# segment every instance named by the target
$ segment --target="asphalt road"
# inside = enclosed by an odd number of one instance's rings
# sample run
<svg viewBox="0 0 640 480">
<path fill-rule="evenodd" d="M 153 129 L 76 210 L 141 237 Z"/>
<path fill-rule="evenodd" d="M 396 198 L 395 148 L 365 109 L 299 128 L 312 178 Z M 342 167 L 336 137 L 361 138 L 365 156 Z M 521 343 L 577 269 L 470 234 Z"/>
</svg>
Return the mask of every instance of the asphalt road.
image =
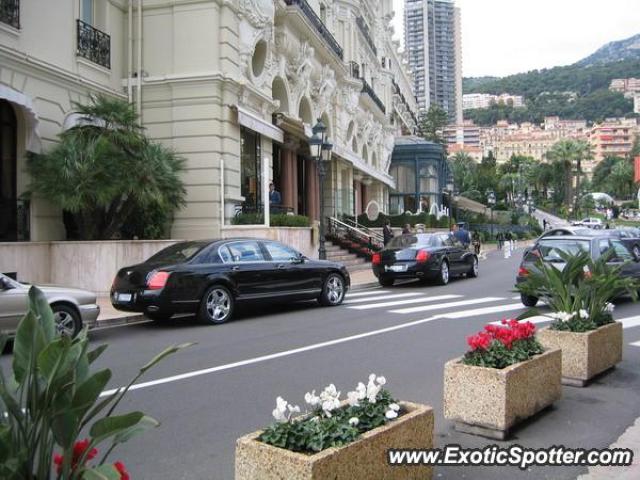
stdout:
<svg viewBox="0 0 640 480">
<path fill-rule="evenodd" d="M 323 309 L 312 303 L 243 310 L 235 321 L 216 327 L 199 326 L 189 317 L 161 325 L 150 323 L 93 331 L 92 341 L 110 344 L 97 367 L 109 366 L 114 372 L 111 388 L 125 384 L 148 359 L 171 343 L 198 342 L 163 362 L 148 373 L 139 389 L 131 392 L 121 408 L 125 411 L 139 409 L 162 421 L 161 427 L 130 442 L 111 458 L 124 460 L 135 479 L 233 479 L 235 439 L 269 424 L 277 395 L 302 406 L 304 393 L 334 382 L 343 395 L 372 372 L 387 376 L 388 386 L 396 398 L 430 404 L 436 411 L 436 445 L 457 444 L 467 447 L 514 443 L 536 448 L 563 445 L 570 447 L 603 448 L 611 444 L 640 414 L 640 375 L 637 367 L 640 360 L 640 346 L 629 345 L 640 340 L 640 321 L 626 323 L 624 359 L 617 369 L 583 389 L 564 387 L 562 400 L 514 432 L 509 442 L 498 442 L 456 432 L 442 414 L 443 364 L 466 351 L 466 337 L 481 329 L 486 323 L 524 312 L 512 288 L 521 251 L 508 260 L 494 254 L 480 264 L 480 278 L 455 280 L 445 287 L 416 284 L 354 292 L 343 306 Z M 576 467 L 535 467 L 525 472 L 514 468 L 480 467 L 437 468 L 435 479 L 573 479 L 587 469 Z M 619 319 L 640 315 L 640 306 L 621 300 L 614 315 Z M 5 354 L 0 363 L 7 364 L 10 358 Z"/>
</svg>

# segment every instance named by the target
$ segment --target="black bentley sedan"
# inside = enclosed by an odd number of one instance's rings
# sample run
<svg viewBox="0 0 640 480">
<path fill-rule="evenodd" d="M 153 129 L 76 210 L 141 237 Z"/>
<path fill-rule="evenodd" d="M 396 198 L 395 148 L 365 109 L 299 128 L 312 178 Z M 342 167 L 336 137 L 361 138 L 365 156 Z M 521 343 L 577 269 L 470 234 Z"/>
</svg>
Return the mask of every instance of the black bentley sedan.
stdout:
<svg viewBox="0 0 640 480">
<path fill-rule="evenodd" d="M 181 242 L 168 247 L 155 254 L 143 263 L 122 269 L 116 275 L 111 290 L 111 303 L 117 310 L 141 312 L 153 320 L 164 320 L 178 313 L 195 313 L 199 322 L 207 324 L 219 324 L 231 319 L 237 302 L 252 301 L 296 301 L 317 299 L 322 305 L 333 306 L 341 304 L 350 285 L 350 277 L 344 265 L 327 261 L 311 260 L 290 247 L 274 241 L 250 238 Z"/>
<path fill-rule="evenodd" d="M 428 280 L 437 280 L 441 285 L 446 285 L 452 275 L 465 275 L 469 277 L 478 277 L 478 257 L 466 248 L 450 233 L 424 234 L 408 234 L 394 237 L 381 252 L 374 254 L 372 258 L 373 271 L 381 285 L 387 287 L 393 285 L 396 279 L 413 278 Z"/>
</svg>

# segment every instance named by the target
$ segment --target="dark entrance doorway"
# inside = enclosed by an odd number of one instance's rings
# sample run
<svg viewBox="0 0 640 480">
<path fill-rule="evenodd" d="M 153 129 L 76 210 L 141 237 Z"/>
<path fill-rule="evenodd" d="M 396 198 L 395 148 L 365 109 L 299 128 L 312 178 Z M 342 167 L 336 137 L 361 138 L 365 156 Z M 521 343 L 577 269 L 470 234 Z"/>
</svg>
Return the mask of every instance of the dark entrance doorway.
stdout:
<svg viewBox="0 0 640 480">
<path fill-rule="evenodd" d="M 0 241 L 13 241 L 18 240 L 17 183 L 17 122 L 15 112 L 10 103 L 4 100 L 0 100 Z"/>
</svg>

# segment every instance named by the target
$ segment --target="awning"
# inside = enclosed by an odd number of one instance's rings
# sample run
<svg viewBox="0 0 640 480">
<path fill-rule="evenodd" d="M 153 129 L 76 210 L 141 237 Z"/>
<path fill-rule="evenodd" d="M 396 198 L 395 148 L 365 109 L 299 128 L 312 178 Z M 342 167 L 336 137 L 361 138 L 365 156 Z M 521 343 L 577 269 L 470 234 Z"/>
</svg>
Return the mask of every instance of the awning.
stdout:
<svg viewBox="0 0 640 480">
<path fill-rule="evenodd" d="M 389 175 L 378 170 L 364 162 L 362 158 L 348 149 L 335 144 L 332 152 L 339 157 L 351 163 L 354 168 L 392 188 L 395 188 L 395 180 Z"/>
<path fill-rule="evenodd" d="M 4 99 L 13 104 L 20 106 L 25 118 L 28 132 L 27 150 L 36 153 L 41 153 L 42 148 L 40 138 L 38 132 L 38 126 L 39 122 L 37 113 L 30 98 L 22 93 L 3 85 L 0 85 L 0 99 Z"/>
<path fill-rule="evenodd" d="M 282 130 L 261 118 L 248 110 L 238 106 L 232 106 L 231 108 L 237 112 L 237 120 L 239 124 L 271 139 L 280 143 L 284 143 L 284 134 Z"/>
<path fill-rule="evenodd" d="M 276 114 L 276 124 L 285 132 L 303 141 L 307 142 L 312 135 L 312 130 L 310 126 L 299 119 L 292 117 L 280 112 Z"/>
</svg>

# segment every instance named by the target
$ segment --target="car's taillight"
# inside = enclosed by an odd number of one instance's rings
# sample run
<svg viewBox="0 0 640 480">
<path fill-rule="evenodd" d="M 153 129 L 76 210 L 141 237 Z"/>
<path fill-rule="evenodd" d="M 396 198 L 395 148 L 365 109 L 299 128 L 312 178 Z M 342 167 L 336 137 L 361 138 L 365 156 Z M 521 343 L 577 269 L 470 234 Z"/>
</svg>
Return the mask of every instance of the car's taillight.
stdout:
<svg viewBox="0 0 640 480">
<path fill-rule="evenodd" d="M 155 290 L 164 288 L 169 277 L 170 273 L 162 271 L 156 271 L 151 274 L 147 282 L 147 288 L 151 290 Z"/>
<path fill-rule="evenodd" d="M 419 263 L 424 263 L 428 261 L 431 256 L 430 253 L 424 250 L 419 250 L 416 255 L 416 262 Z"/>
<path fill-rule="evenodd" d="M 524 267 L 520 267 L 518 271 L 518 276 L 524 277 L 529 275 L 529 271 Z"/>
<path fill-rule="evenodd" d="M 372 264 L 375 265 L 380 265 L 381 263 L 381 254 L 379 253 L 374 253 L 372 257 Z"/>
</svg>

